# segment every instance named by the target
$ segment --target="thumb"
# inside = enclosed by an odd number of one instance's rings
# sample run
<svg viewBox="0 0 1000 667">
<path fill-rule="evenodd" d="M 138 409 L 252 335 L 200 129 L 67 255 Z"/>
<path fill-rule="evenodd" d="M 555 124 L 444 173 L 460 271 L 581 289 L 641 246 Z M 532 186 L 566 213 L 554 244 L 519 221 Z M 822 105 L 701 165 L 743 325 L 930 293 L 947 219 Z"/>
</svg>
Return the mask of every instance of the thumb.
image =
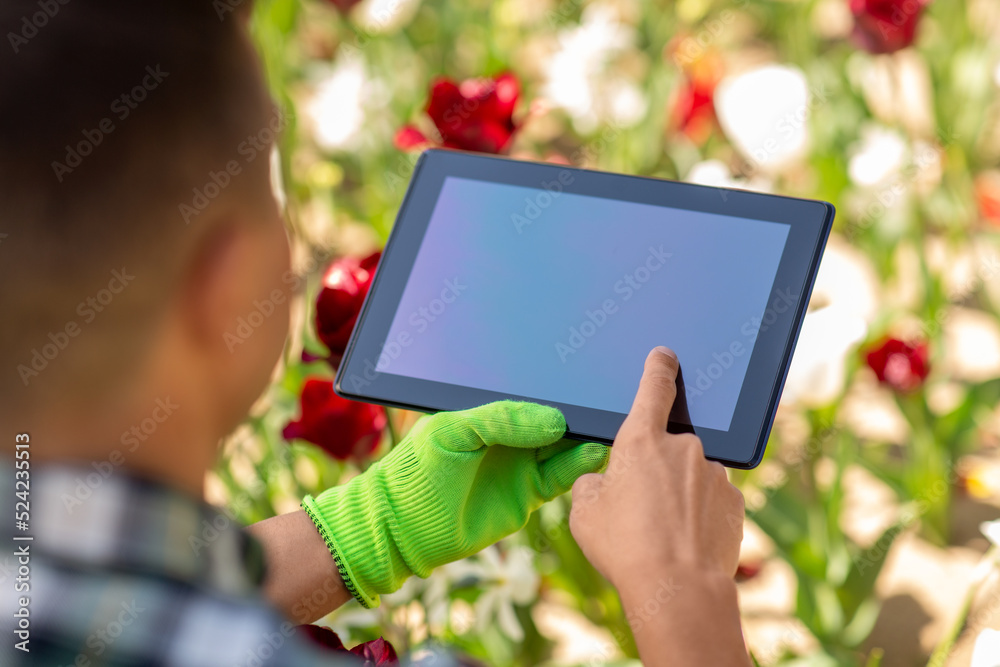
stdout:
<svg viewBox="0 0 1000 667">
<path fill-rule="evenodd" d="M 579 443 L 569 448 L 563 447 L 571 441 L 562 441 L 552 446 L 553 449 L 562 448 L 559 452 L 539 463 L 539 491 L 544 500 L 548 501 L 570 490 L 576 480 L 583 475 L 598 472 L 604 469 L 608 463 L 611 447 L 596 443 Z"/>
<path fill-rule="evenodd" d="M 426 428 L 430 431 L 423 436 L 432 438 L 435 444 L 448 451 L 472 451 L 494 445 L 502 445 L 515 448 L 540 448 L 555 442 L 563 436 L 566 428 L 565 421 L 560 411 L 556 408 L 526 402 L 500 401 L 462 411 L 436 414 L 429 419 Z"/>
</svg>

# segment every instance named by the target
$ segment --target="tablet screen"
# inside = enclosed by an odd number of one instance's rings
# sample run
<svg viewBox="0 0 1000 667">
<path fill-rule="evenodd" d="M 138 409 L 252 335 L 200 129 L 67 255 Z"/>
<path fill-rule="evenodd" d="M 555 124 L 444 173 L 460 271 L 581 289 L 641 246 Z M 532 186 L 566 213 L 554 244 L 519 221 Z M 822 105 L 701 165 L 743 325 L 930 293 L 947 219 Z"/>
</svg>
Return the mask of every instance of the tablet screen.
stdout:
<svg viewBox="0 0 1000 667">
<path fill-rule="evenodd" d="M 659 344 L 673 348 L 680 359 L 691 425 L 728 432 L 757 337 L 765 318 L 790 226 L 780 223 L 569 193 L 554 184 L 543 189 L 448 176 L 443 184 L 382 349 L 406 347 L 406 354 L 381 354 L 376 368 L 380 372 L 625 414 L 629 411 L 642 370 L 632 362 Z M 788 294 L 788 308 L 800 296 Z"/>
</svg>

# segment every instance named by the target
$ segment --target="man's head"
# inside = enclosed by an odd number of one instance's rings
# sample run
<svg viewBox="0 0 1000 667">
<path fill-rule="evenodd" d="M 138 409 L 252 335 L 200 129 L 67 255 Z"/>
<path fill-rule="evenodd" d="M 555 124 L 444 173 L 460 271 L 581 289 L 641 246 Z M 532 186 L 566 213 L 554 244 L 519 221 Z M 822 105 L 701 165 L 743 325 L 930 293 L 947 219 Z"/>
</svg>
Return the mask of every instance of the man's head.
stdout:
<svg viewBox="0 0 1000 667">
<path fill-rule="evenodd" d="M 271 143 L 285 121 L 270 101 L 247 31 L 247 1 L 213 3 L 193 0 L 47 0 L 9 0 L 0 9 L 0 120 L 0 285 L 4 324 L 0 332 L 0 404 L 8 416 L 49 422 L 91 416 L 113 431 L 116 411 L 126 420 L 157 392 L 174 392 L 173 401 L 191 400 L 205 428 L 223 432 L 239 420 L 266 383 L 287 334 L 287 299 L 283 299 L 250 331 L 236 332 L 238 320 L 280 289 L 288 260 L 287 242 L 269 182 Z"/>
</svg>

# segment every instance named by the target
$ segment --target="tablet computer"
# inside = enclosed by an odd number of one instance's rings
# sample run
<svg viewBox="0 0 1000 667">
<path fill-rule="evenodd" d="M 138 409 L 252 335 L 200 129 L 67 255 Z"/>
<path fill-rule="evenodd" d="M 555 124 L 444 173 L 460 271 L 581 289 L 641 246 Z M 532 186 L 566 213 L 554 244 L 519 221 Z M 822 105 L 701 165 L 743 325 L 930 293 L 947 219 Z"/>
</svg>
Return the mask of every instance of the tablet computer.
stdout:
<svg viewBox="0 0 1000 667">
<path fill-rule="evenodd" d="M 681 364 L 678 397 L 668 430 L 700 435 L 707 456 L 731 467 L 753 468 L 761 459 L 835 209 L 829 203 L 443 150 L 428 150 L 420 158 L 337 375 L 336 390 L 347 398 L 430 412 L 465 409 L 500 399 L 526 400 L 555 406 L 565 414 L 569 438 L 611 443 L 630 408 L 648 351 L 661 344 L 675 350 Z"/>
</svg>

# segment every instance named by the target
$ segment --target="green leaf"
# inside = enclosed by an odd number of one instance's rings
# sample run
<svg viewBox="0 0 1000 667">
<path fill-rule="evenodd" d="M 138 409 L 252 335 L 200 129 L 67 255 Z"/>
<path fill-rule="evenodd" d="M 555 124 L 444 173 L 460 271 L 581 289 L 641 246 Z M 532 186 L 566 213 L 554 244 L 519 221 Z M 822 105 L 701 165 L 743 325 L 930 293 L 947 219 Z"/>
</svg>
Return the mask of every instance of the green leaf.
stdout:
<svg viewBox="0 0 1000 667">
<path fill-rule="evenodd" d="M 871 633 L 882 607 L 881 601 L 873 595 L 865 599 L 858 608 L 854 615 L 843 630 L 842 640 L 845 645 L 852 647 L 860 645 Z"/>
</svg>

